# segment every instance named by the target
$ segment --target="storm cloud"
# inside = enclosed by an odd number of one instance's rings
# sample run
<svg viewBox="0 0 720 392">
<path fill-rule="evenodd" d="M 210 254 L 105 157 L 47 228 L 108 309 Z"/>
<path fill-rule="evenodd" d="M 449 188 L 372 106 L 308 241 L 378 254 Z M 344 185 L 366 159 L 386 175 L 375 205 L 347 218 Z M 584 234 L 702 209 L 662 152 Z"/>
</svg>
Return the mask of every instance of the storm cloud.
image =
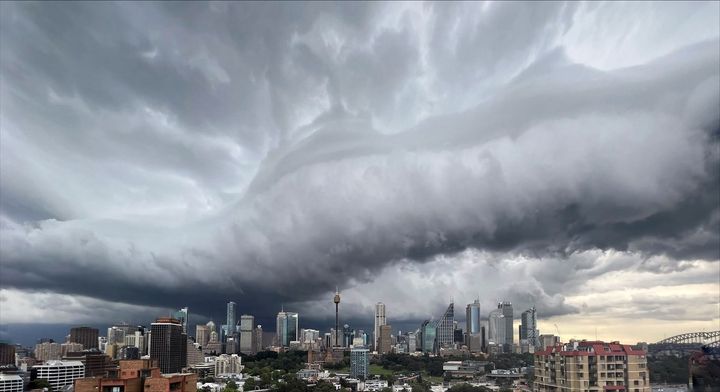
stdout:
<svg viewBox="0 0 720 392">
<path fill-rule="evenodd" d="M 93 321 L 81 311 L 102 303 L 119 303 L 123 312 L 151 313 L 160 308 L 190 306 L 196 314 L 215 316 L 225 300 L 236 300 L 242 312 L 268 317 L 284 302 L 310 317 L 325 318 L 328 294 L 338 285 L 349 294 L 345 317 L 363 318 L 378 299 L 395 306 L 393 317 L 407 321 L 427 317 L 454 297 L 459 303 L 481 294 L 485 305 L 506 297 L 521 306 L 537 305 L 542 318 L 599 312 L 578 300 L 593 283 L 616 273 L 621 286 L 646 273 L 659 285 L 720 285 L 720 25 L 718 4 L 433 3 L 413 4 L 247 3 L 176 4 L 154 3 L 5 3 L 1 4 L 0 180 L 0 247 L 3 323 L 24 321 L 17 309 L 30 298 L 57 295 L 73 299 L 61 321 Z M 668 318 L 678 298 L 649 299 L 640 294 L 626 299 L 618 317 L 643 307 L 649 317 Z M 685 314 L 685 320 L 714 320 L 720 314 Z M 693 23 L 673 23 L 680 14 Z"/>
</svg>

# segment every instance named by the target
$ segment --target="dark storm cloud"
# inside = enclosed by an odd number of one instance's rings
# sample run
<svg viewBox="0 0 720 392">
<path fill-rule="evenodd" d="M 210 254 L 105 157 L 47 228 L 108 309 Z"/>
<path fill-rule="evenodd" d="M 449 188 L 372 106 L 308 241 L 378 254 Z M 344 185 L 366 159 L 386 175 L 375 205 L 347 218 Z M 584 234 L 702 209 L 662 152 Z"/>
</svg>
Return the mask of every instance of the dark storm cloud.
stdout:
<svg viewBox="0 0 720 392">
<path fill-rule="evenodd" d="M 319 301 L 337 285 L 370 285 L 384 269 L 401 263 L 420 264 L 431 273 L 439 257 L 456 257 L 468 249 L 541 260 L 555 267 L 497 292 L 528 306 L 536 302 L 548 316 L 577 312 L 562 296 L 588 278 L 637 266 L 636 260 L 604 264 L 585 257 L 598 249 L 624 251 L 639 257 L 670 256 L 641 267 L 659 274 L 678 272 L 682 259 L 720 260 L 718 142 L 720 87 L 718 40 L 693 43 L 653 62 L 606 72 L 573 62 L 557 44 L 574 25 L 575 4 L 314 4 L 2 3 L 2 144 L 2 248 L 2 288 L 74 294 L 110 301 L 159 307 L 187 305 L 208 316 L 211 305 L 235 298 L 246 312 L 268 317 L 280 303 Z M 565 263 L 572 265 L 561 278 L 556 272 Z"/>
</svg>

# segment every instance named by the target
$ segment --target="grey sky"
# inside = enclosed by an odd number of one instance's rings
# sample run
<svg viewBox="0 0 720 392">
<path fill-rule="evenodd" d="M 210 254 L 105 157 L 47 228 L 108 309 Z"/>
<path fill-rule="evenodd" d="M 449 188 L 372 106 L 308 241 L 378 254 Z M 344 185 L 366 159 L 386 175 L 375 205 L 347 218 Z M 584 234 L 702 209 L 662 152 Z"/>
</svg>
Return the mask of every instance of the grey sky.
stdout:
<svg viewBox="0 0 720 392">
<path fill-rule="evenodd" d="M 268 317 L 282 304 L 322 319 L 330 310 L 329 293 L 342 286 L 346 318 L 370 317 L 372 302 L 386 301 L 389 318 L 414 321 L 439 312 L 452 296 L 460 305 L 480 295 L 486 310 L 498 298 L 511 299 L 519 310 L 536 303 L 541 316 L 572 324 L 573 320 L 641 314 L 660 323 L 670 319 L 679 328 L 719 323 L 720 174 L 720 11 L 718 3 L 228 3 L 1 3 L 0 182 L 0 322 L 27 322 L 26 304 L 35 304 L 50 322 L 97 322 L 119 311 L 147 318 L 169 307 L 190 306 L 194 313 L 212 317 L 226 300 L 236 300 L 241 311 Z M 583 300 L 590 290 L 602 296 L 611 277 L 612 290 L 641 289 L 699 294 L 698 308 L 683 310 L 684 296 L 653 297 L 638 291 L 609 310 Z M 709 285 L 715 295 L 701 298 Z"/>
</svg>

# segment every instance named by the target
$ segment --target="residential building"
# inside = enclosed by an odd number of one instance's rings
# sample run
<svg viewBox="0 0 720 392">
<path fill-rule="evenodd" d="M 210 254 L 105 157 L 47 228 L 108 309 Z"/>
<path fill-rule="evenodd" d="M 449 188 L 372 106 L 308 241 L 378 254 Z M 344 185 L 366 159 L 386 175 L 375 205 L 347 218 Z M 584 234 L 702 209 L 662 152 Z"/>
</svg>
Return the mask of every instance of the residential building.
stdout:
<svg viewBox="0 0 720 392">
<path fill-rule="evenodd" d="M 185 365 L 187 349 L 186 342 L 186 336 L 182 331 L 182 325 L 179 320 L 167 317 L 163 317 L 157 319 L 151 326 L 150 358 L 158 361 L 158 365 L 162 373 L 179 373 Z"/>
<path fill-rule="evenodd" d="M 204 355 L 201 346 L 197 343 L 193 342 L 191 339 L 187 339 L 186 347 L 187 345 L 185 367 L 188 367 L 194 365 L 200 364 L 204 362 Z"/>
<path fill-rule="evenodd" d="M 74 386 L 75 392 L 192 392 L 197 392 L 197 375 L 188 373 L 163 375 L 157 366 L 157 362 L 148 359 L 119 361 L 119 368 L 106 377 L 81 378 L 76 380 Z"/>
<path fill-rule="evenodd" d="M 44 364 L 33 366 L 31 370 L 31 379 L 46 379 L 54 391 L 58 391 L 65 387 L 73 385 L 74 380 L 85 377 L 85 365 L 79 361 L 67 361 L 51 360 Z"/>
<path fill-rule="evenodd" d="M 59 360 L 61 357 L 61 344 L 52 342 L 41 342 L 43 343 L 36 344 L 34 352 L 37 360 L 44 362 L 52 360 Z"/>
<path fill-rule="evenodd" d="M 559 342 L 559 337 L 555 335 L 549 334 L 544 334 L 539 336 L 539 340 L 540 348 L 544 349 L 548 347 L 552 347 L 556 346 Z"/>
<path fill-rule="evenodd" d="M 240 322 L 240 330 L 239 334 L 240 346 L 240 352 L 244 354 L 252 354 L 256 353 L 256 348 L 254 332 L 255 324 L 254 316 L 250 315 L 241 315 Z"/>
<path fill-rule="evenodd" d="M 413 353 L 417 351 L 416 336 L 415 332 L 409 332 L 407 335 L 407 341 L 408 351 L 409 353 Z"/>
<path fill-rule="evenodd" d="M 255 339 L 256 347 L 255 351 L 258 352 L 263 351 L 265 347 L 263 343 L 263 330 L 261 325 L 257 325 L 254 332 L 255 332 Z"/>
<path fill-rule="evenodd" d="M 385 304 L 381 302 L 378 302 L 375 307 L 374 331 L 373 338 L 373 348 L 375 351 L 379 351 L 378 347 L 380 342 L 380 328 L 382 325 L 386 325 L 386 311 Z"/>
<path fill-rule="evenodd" d="M 533 388 L 534 392 L 589 392 L 611 391 L 634 392 L 650 392 L 649 373 L 647 366 L 646 352 L 618 342 L 586 341 L 574 342 L 547 347 L 536 352 L 534 356 L 534 366 L 535 376 Z"/>
<path fill-rule="evenodd" d="M 236 354 L 223 354 L 215 358 L 215 376 L 219 376 L 231 374 L 241 374 L 243 369 L 241 361 L 241 357 Z"/>
<path fill-rule="evenodd" d="M 83 350 L 83 345 L 79 343 L 75 343 L 70 342 L 61 344 L 61 357 L 63 357 L 72 352 L 78 352 Z"/>
<path fill-rule="evenodd" d="M 454 347 L 454 303 L 450 303 L 444 314 L 435 324 L 436 330 L 436 346 L 438 349 L 442 347 Z"/>
<path fill-rule="evenodd" d="M 351 362 L 350 377 L 356 378 L 362 380 L 366 379 L 368 375 L 369 367 L 369 350 L 366 348 L 352 348 L 350 355 Z"/>
<path fill-rule="evenodd" d="M 210 338 L 210 330 L 208 326 L 206 325 L 196 325 L 196 330 L 195 337 L 196 341 L 200 346 L 204 348 L 208 342 Z"/>
<path fill-rule="evenodd" d="M 0 342 L 0 366 L 11 365 L 15 365 L 15 356 L 16 350 L 14 345 L 4 342 Z"/>
<path fill-rule="evenodd" d="M 380 336 L 379 336 L 377 352 L 381 354 L 388 354 L 391 350 L 392 340 L 391 342 L 392 326 L 384 324 L 380 326 L 379 330 Z"/>
<path fill-rule="evenodd" d="M 95 328 L 87 327 L 75 327 L 70 329 L 70 338 L 69 342 L 77 343 L 82 344 L 84 349 L 89 349 L 98 348 L 98 342 L 99 330 Z"/>
<path fill-rule="evenodd" d="M 16 374 L 6 374 L 0 373 L 0 392 L 22 392 L 24 383 L 22 377 Z"/>
</svg>

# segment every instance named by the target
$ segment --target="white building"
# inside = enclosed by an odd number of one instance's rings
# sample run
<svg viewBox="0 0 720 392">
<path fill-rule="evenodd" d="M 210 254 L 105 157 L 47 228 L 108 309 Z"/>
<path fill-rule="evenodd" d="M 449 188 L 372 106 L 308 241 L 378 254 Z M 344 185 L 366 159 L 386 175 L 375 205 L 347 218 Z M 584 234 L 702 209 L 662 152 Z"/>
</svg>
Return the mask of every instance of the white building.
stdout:
<svg viewBox="0 0 720 392">
<path fill-rule="evenodd" d="M 22 378 L 18 375 L 4 374 L 0 373 L 0 392 L 23 392 L 23 382 Z"/>
<path fill-rule="evenodd" d="M 215 376 L 218 376 L 234 374 L 241 374 L 244 367 L 242 366 L 241 361 L 241 357 L 236 354 L 229 355 L 227 354 L 223 354 L 215 358 Z"/>
<path fill-rule="evenodd" d="M 57 343 L 43 342 L 45 343 L 36 344 L 35 349 L 35 358 L 40 361 L 59 360 L 61 357 L 61 344 Z"/>
<path fill-rule="evenodd" d="M 80 361 L 50 361 L 43 365 L 37 365 L 33 366 L 33 373 L 38 372 L 35 376 L 36 379 L 46 379 L 56 392 L 66 386 L 72 386 L 75 379 L 82 378 L 85 376 L 85 365 Z"/>
<path fill-rule="evenodd" d="M 383 390 L 383 389 L 388 387 L 388 381 L 384 380 L 376 379 L 372 379 L 364 382 L 364 391 L 370 391 L 374 392 Z"/>
</svg>

